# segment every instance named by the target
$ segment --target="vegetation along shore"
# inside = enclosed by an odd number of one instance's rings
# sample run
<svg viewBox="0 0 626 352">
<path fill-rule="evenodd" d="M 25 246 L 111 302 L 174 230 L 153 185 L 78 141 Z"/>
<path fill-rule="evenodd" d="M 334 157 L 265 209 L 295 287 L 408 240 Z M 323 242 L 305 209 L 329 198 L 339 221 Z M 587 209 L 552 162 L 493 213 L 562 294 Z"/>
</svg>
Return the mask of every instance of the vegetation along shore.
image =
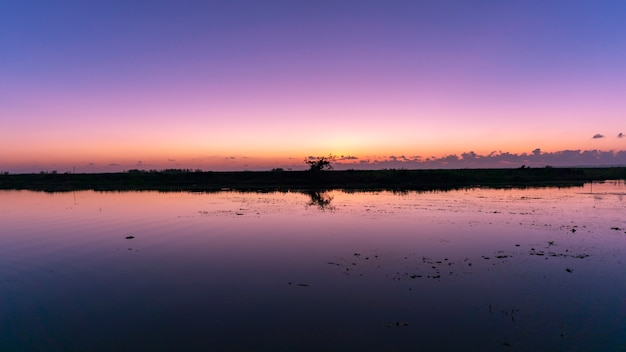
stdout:
<svg viewBox="0 0 626 352">
<path fill-rule="evenodd" d="M 346 171 L 284 171 L 280 169 L 260 172 L 219 172 L 172 169 L 157 171 L 132 170 L 120 173 L 104 173 L 84 174 L 64 173 L 12 174 L 4 173 L 0 175 L 0 189 L 48 191 L 49 192 L 83 190 L 110 191 L 145 190 L 168 191 L 195 191 L 208 192 L 225 190 L 250 191 L 325 190 L 339 189 L 350 191 L 389 190 L 443 190 L 473 187 L 491 187 L 502 188 L 511 187 L 580 186 L 586 182 L 612 180 L 626 180 L 626 167 L 582 168 L 547 168 L 487 169 L 390 170 Z"/>
</svg>

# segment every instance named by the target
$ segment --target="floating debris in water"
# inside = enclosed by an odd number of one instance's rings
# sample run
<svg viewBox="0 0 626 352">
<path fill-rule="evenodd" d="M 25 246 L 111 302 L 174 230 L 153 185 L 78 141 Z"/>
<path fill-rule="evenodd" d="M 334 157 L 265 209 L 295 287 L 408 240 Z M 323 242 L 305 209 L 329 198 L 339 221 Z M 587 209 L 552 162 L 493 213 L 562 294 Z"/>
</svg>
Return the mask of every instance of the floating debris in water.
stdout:
<svg viewBox="0 0 626 352">
<path fill-rule="evenodd" d="M 566 268 L 566 270 L 568 273 L 572 273 L 573 271 L 574 270 L 570 268 Z"/>
<path fill-rule="evenodd" d="M 406 327 L 410 324 L 408 322 L 404 321 L 399 321 L 395 322 L 392 322 L 386 323 L 386 327 Z"/>
<path fill-rule="evenodd" d="M 581 259 L 587 258 L 591 255 L 583 253 L 577 254 L 569 254 L 569 250 L 565 249 L 565 253 L 560 253 L 550 252 L 546 253 L 551 257 L 567 257 Z M 533 247 L 529 253 L 531 255 L 540 256 L 544 256 L 547 254 L 543 251 L 536 251 Z"/>
<path fill-rule="evenodd" d="M 311 285 L 303 283 L 297 283 L 299 284 L 294 284 L 301 287 L 308 287 Z M 292 285 L 293 284 L 292 282 L 288 282 L 288 285 Z"/>
<path fill-rule="evenodd" d="M 125 239 L 134 239 L 135 237 L 136 236 L 128 235 L 130 236 L 126 236 Z"/>
</svg>

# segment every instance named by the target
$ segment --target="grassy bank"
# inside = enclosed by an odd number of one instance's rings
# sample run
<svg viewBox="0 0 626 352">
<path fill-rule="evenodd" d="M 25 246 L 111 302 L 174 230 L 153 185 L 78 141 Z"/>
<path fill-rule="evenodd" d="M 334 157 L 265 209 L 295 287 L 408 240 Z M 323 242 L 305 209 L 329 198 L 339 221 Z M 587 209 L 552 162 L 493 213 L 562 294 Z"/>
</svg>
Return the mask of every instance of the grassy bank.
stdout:
<svg viewBox="0 0 626 352">
<path fill-rule="evenodd" d="M 217 191 L 225 189 L 248 191 L 299 190 L 319 190 L 342 189 L 351 191 L 366 190 L 442 190 L 477 186 L 486 187 L 527 187 L 550 186 L 570 186 L 581 185 L 585 182 L 609 180 L 626 180 L 626 167 L 610 167 L 608 168 L 549 168 L 497 169 L 416 170 L 335 171 L 314 172 L 304 171 L 232 172 L 198 172 L 178 170 L 152 171 L 133 171 L 122 173 L 80 174 L 61 174 L 51 173 L 29 174 L 0 174 L 0 189 L 33 190 L 54 192 L 59 191 L 86 190 L 111 191 L 142 190 L 173 191 Z"/>
</svg>

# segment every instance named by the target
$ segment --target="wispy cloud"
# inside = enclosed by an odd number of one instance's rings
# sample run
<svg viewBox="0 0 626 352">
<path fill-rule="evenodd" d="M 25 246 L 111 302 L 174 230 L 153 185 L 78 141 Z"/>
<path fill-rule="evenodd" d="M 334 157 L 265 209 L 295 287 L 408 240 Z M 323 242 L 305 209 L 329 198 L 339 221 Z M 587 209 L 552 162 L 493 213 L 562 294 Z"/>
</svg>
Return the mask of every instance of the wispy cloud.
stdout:
<svg viewBox="0 0 626 352">
<path fill-rule="evenodd" d="M 349 155 L 342 155 L 336 160 L 355 160 L 359 159 L 358 157 Z"/>
<path fill-rule="evenodd" d="M 625 137 L 624 133 L 622 133 L 620 132 L 617 136 L 617 138 L 624 138 Z"/>
<path fill-rule="evenodd" d="M 601 134 L 596 134 L 591 138 L 596 139 L 606 138 L 605 137 L 605 136 Z"/>
</svg>

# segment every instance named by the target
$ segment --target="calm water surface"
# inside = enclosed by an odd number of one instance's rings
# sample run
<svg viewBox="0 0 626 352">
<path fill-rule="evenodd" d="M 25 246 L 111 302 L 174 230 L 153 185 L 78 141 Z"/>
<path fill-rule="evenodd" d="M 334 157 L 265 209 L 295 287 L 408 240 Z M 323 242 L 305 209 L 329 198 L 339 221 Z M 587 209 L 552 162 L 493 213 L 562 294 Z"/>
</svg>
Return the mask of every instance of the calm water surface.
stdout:
<svg viewBox="0 0 626 352">
<path fill-rule="evenodd" d="M 24 191 L 0 191 L 0 351 L 31 351 L 316 350 L 458 351 L 465 350 L 626 351 L 626 187 L 622 181 L 576 187 L 511 190 L 476 189 L 445 192 L 395 194 L 390 192 L 305 194 L 301 193 L 245 193 L 227 192 L 208 194 L 141 192 L 110 193 L 82 192 L 53 194 Z"/>
</svg>

